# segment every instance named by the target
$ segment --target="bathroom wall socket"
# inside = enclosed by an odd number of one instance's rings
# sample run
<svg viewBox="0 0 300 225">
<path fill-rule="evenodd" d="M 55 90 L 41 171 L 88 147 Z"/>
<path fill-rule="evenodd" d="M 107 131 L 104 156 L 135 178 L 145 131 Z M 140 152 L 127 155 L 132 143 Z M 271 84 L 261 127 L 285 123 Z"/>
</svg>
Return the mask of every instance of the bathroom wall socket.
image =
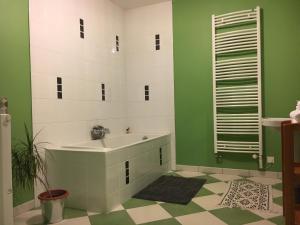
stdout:
<svg viewBox="0 0 300 225">
<path fill-rule="evenodd" d="M 267 163 L 274 164 L 275 162 L 274 156 L 267 156 Z"/>
</svg>

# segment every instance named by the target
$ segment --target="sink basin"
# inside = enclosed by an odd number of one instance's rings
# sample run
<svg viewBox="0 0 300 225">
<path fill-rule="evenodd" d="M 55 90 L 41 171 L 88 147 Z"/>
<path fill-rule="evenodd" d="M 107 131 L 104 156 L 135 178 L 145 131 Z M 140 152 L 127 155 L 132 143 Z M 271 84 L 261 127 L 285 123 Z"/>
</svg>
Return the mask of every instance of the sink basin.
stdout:
<svg viewBox="0 0 300 225">
<path fill-rule="evenodd" d="M 285 121 L 291 120 L 291 118 L 263 118 L 262 121 L 262 125 L 268 127 L 280 127 L 282 122 Z"/>
</svg>

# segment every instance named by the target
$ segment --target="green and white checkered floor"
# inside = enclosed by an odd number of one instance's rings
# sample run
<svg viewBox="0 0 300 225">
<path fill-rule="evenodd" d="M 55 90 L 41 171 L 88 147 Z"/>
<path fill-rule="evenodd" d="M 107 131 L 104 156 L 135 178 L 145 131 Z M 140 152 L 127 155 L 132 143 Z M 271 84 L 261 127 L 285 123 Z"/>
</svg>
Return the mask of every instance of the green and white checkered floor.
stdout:
<svg viewBox="0 0 300 225">
<path fill-rule="evenodd" d="M 284 220 L 282 216 L 282 185 L 280 179 L 256 177 L 243 177 L 234 175 L 216 174 L 206 174 L 198 172 L 177 171 L 170 174 L 178 176 L 206 178 L 207 182 L 191 202 L 187 206 L 182 205 L 134 199 L 133 198 L 121 205 L 112 212 L 108 214 L 100 214 L 90 213 L 85 211 L 66 208 L 65 213 L 65 220 L 57 224 L 62 225 L 137 225 L 135 224 L 149 225 L 223 225 L 227 224 L 232 225 L 240 225 L 244 224 L 251 225 L 280 225 L 284 224 Z M 218 206 L 222 194 L 225 190 L 228 181 L 238 179 L 247 179 L 258 182 L 273 185 L 274 213 L 253 212 L 248 210 L 242 210 L 237 208 L 231 209 Z M 36 225 L 41 224 L 40 210 L 33 210 L 15 218 L 15 225 Z"/>
</svg>

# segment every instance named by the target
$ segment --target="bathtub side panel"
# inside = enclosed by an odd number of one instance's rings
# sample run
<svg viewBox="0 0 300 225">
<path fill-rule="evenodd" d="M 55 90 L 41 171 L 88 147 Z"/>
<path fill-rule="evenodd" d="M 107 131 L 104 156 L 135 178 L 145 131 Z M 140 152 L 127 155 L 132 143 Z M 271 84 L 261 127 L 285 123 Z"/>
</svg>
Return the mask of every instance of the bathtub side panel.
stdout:
<svg viewBox="0 0 300 225">
<path fill-rule="evenodd" d="M 105 180 L 104 165 L 104 159 L 103 154 L 99 153 L 66 151 L 47 151 L 46 157 L 48 169 L 48 177 L 51 188 L 62 188 L 67 190 L 70 194 L 66 202 L 66 206 L 72 208 L 85 209 L 90 211 L 101 212 L 104 210 L 105 200 L 105 186 L 103 181 Z"/>
</svg>

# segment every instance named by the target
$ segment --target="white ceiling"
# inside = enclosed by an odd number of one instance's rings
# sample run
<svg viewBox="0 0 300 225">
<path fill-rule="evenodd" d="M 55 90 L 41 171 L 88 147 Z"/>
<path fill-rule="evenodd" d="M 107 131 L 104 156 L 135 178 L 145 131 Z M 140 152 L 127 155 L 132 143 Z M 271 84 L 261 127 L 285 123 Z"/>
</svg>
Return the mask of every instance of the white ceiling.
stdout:
<svg viewBox="0 0 300 225">
<path fill-rule="evenodd" d="M 162 2 L 171 1 L 169 0 L 110 0 L 115 3 L 121 7 L 125 9 L 129 9 L 139 7 L 153 4 Z"/>
</svg>

